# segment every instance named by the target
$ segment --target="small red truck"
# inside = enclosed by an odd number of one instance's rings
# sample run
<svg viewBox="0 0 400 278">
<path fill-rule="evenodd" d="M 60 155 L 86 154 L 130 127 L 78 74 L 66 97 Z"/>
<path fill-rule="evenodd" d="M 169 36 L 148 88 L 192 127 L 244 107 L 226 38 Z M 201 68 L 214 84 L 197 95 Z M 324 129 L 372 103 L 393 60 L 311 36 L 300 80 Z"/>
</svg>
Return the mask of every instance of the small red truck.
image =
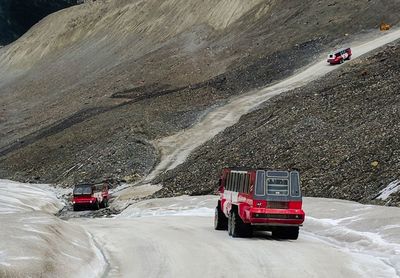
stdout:
<svg viewBox="0 0 400 278">
<path fill-rule="evenodd" d="M 350 47 L 342 49 L 341 49 L 329 54 L 327 61 L 329 63 L 332 65 L 336 64 L 340 64 L 344 63 L 345 60 L 350 60 L 352 55 L 352 52 Z"/>
<path fill-rule="evenodd" d="M 93 183 L 84 183 L 75 185 L 73 192 L 72 205 L 73 203 L 73 210 L 75 211 L 87 208 L 98 210 L 98 209 L 107 207 L 110 196 L 109 193 L 109 184 L 105 182 L 106 183 L 91 184 Z"/>
<path fill-rule="evenodd" d="M 299 234 L 299 228 L 305 220 L 305 214 L 302 208 L 302 195 L 300 189 L 300 179 L 298 171 L 288 171 L 259 169 L 224 168 L 221 175 L 219 191 L 220 195 L 217 206 L 215 210 L 214 227 L 217 230 L 228 230 L 229 235 L 233 237 L 247 237 L 251 236 L 254 230 L 272 231 L 273 236 L 288 239 L 297 239 Z"/>
</svg>

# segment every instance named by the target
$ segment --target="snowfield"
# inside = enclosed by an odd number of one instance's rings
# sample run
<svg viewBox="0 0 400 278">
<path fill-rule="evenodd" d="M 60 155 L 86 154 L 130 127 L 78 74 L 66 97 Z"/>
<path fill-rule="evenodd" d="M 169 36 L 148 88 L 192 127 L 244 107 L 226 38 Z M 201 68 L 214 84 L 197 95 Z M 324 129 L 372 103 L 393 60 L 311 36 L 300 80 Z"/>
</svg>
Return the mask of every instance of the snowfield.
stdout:
<svg viewBox="0 0 400 278">
<path fill-rule="evenodd" d="M 266 232 L 256 232 L 253 238 L 230 238 L 226 231 L 214 231 L 213 226 L 213 215 L 218 196 L 183 196 L 171 198 L 145 200 L 132 204 L 119 215 L 113 218 L 74 218 L 64 222 L 53 215 L 62 205 L 55 196 L 54 190 L 49 187 L 17 183 L 2 180 L 0 184 L 0 189 L 13 194 L 2 199 L 0 218 L 0 277 L 192 277 L 239 277 L 250 275 L 271 277 L 400 277 L 400 208 L 364 205 L 348 201 L 317 198 L 304 198 L 304 207 L 307 216 L 298 240 L 277 240 Z"/>
<path fill-rule="evenodd" d="M 216 202 L 215 196 L 198 196 L 194 197 L 184 196 L 179 197 L 158 199 L 152 199 L 139 202 L 130 206 L 115 218 L 121 219 L 141 217 L 160 216 L 203 216 L 207 217 L 214 216 L 214 209 Z"/>
<path fill-rule="evenodd" d="M 249 239 L 232 238 L 224 231 L 214 231 L 213 226 L 213 215 L 218 196 L 182 196 L 173 198 L 145 200 L 129 206 L 125 211 L 113 219 L 75 219 L 70 221 L 82 225 L 91 232 L 98 243 L 104 247 L 103 251 L 109 263 L 109 268 L 105 276 L 110 277 L 237 277 L 256 275 L 263 277 L 398 277 L 400 272 L 400 208 L 395 208 L 363 205 L 353 202 L 329 199 L 305 198 L 304 205 L 307 216 L 304 226 L 300 231 L 300 238 L 296 241 L 275 239 L 266 232 L 256 233 L 254 237 Z"/>
<path fill-rule="evenodd" d="M 54 214 L 58 212 L 64 205 L 58 198 L 49 185 L 34 185 L 26 184 L 5 180 L 0 180 L 0 188 L 1 192 L 0 197 L 0 214 L 18 213 L 25 212 L 40 211 Z"/>
<path fill-rule="evenodd" d="M 37 185 L 25 184 L 4 180 L 0 180 L 0 228 L 0 277 L 88 277 L 100 277 L 106 266 L 104 257 L 90 235 L 79 226 L 62 220 L 53 215 L 65 205 L 58 200 L 53 189 L 46 185 Z"/>
</svg>

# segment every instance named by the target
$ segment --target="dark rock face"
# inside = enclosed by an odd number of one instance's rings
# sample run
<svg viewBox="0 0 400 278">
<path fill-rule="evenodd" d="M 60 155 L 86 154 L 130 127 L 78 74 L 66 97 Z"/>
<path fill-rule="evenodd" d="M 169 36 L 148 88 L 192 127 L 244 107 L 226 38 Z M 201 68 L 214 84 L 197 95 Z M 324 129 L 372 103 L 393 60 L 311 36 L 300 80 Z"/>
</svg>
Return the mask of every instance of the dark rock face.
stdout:
<svg viewBox="0 0 400 278">
<path fill-rule="evenodd" d="M 397 79 L 400 74 L 400 44 L 396 43 L 372 54 L 368 57 L 352 62 L 325 77 L 306 86 L 276 97 L 259 110 L 245 116 L 235 125 L 229 128 L 201 147 L 183 164 L 163 175 L 155 182 L 162 182 L 164 188 L 156 194 L 163 196 L 185 194 L 201 194 L 215 192 L 221 167 L 234 166 L 284 168 L 299 168 L 302 174 L 303 191 L 306 196 L 311 196 L 348 199 L 363 202 L 378 202 L 375 198 L 380 190 L 400 177 L 400 84 Z M 385 204 L 398 206 L 400 193 L 396 193 L 387 200 Z"/>
<path fill-rule="evenodd" d="M 0 3 L 0 45 L 5 45 L 10 43 L 15 40 L 27 31 L 32 26 L 46 16 L 61 9 L 77 4 L 77 0 L 28 0 L 30 1 L 22 0 L 2 0 Z"/>
</svg>

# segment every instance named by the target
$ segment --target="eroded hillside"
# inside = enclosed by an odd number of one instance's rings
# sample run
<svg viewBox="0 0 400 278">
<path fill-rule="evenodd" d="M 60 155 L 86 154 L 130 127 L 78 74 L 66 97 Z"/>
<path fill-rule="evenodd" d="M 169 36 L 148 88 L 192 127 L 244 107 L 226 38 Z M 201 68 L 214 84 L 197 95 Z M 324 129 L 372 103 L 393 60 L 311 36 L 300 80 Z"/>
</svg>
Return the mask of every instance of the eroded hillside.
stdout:
<svg viewBox="0 0 400 278">
<path fill-rule="evenodd" d="M 22 180 L 70 183 L 79 180 L 105 178 L 130 179 L 147 174 L 157 162 L 159 154 L 150 141 L 191 126 L 207 110 L 226 101 L 230 97 L 281 79 L 300 67 L 313 61 L 313 57 L 326 50 L 370 29 L 376 29 L 383 18 L 392 24 L 397 23 L 400 10 L 399 1 L 246 1 L 180 1 L 176 0 L 148 1 L 108 0 L 77 6 L 56 13 L 43 20 L 15 43 L 0 50 L 0 81 L 1 103 L 0 126 L 0 173 L 2 177 Z"/>
</svg>

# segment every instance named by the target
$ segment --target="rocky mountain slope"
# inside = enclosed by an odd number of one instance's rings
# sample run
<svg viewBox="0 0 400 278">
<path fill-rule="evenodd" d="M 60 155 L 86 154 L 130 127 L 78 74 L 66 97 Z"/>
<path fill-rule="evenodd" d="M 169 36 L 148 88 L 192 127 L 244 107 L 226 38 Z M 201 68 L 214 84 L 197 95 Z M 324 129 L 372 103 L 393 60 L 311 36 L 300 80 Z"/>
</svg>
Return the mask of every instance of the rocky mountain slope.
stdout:
<svg viewBox="0 0 400 278">
<path fill-rule="evenodd" d="M 71 6 L 76 4 L 77 0 L 28 0 L 30 1 L 22 0 L 2 0 L 0 3 L 0 46 L 8 44 L 12 42 L 19 37 L 40 20 L 46 16 L 54 12 Z"/>
<path fill-rule="evenodd" d="M 109 0 L 82 5 L 63 10 L 44 19 L 15 43 L 0 50 L 0 176 L 17 180 L 51 182 L 70 184 L 79 180 L 98 179 L 106 177 L 131 180 L 147 174 L 158 161 L 159 155 L 151 141 L 191 126 L 210 108 L 223 103 L 233 96 L 270 83 L 283 78 L 295 70 L 313 61 L 315 57 L 331 48 L 378 27 L 382 19 L 392 24 L 399 22 L 400 1 L 300 1 L 194 1 L 166 0 L 161 3 L 157 1 Z"/>
<path fill-rule="evenodd" d="M 364 202 L 374 202 L 380 190 L 393 181 L 400 179 L 400 84 L 398 78 L 400 74 L 400 43 L 394 43 L 367 56 L 350 62 L 339 70 L 302 88 L 291 91 L 274 98 L 258 110 L 241 118 L 237 124 L 229 128 L 201 147 L 183 164 L 161 176 L 156 182 L 162 182 L 164 187 L 157 195 L 162 196 L 179 194 L 183 192 L 191 194 L 201 194 L 215 192 L 220 168 L 228 166 L 263 167 L 280 168 L 296 168 L 301 171 L 304 195 L 346 199 Z M 383 203 L 400 206 L 400 192 L 391 196 Z"/>
</svg>

